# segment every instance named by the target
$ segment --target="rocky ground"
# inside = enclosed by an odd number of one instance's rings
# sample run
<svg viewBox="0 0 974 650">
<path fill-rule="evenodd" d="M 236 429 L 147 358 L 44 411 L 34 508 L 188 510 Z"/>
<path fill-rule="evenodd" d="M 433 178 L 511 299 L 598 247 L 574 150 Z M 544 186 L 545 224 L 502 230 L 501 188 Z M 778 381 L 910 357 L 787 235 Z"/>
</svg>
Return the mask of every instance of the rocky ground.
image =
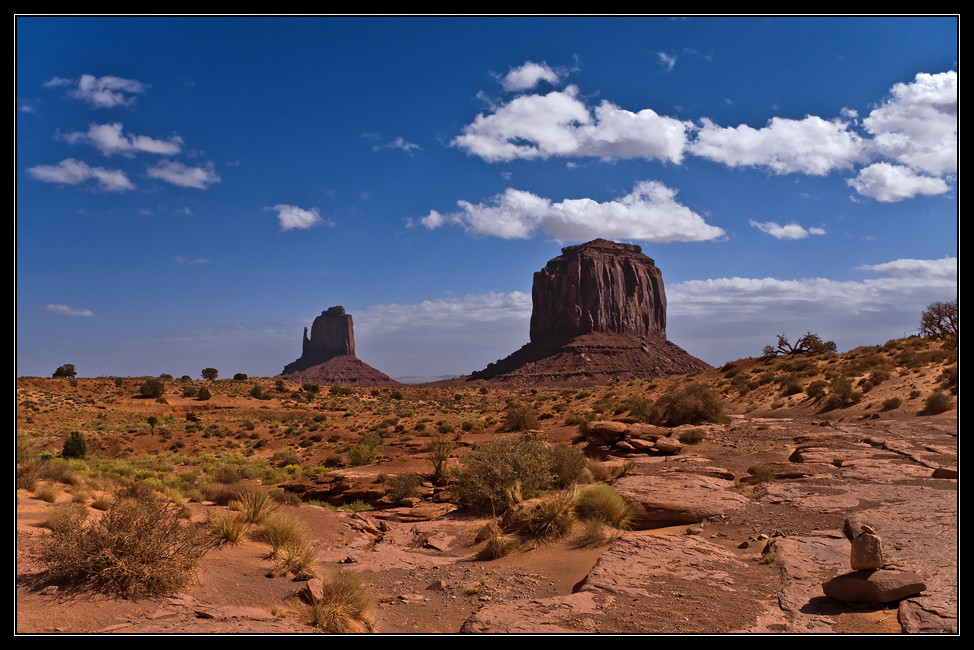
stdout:
<svg viewBox="0 0 974 650">
<path fill-rule="evenodd" d="M 612 482 L 636 509 L 636 528 L 596 548 L 582 546 L 580 523 L 565 538 L 525 546 L 498 560 L 477 560 L 475 536 L 485 521 L 430 495 L 399 505 L 351 513 L 319 505 L 281 506 L 305 520 L 312 529 L 319 576 L 350 569 L 360 575 L 371 592 L 377 631 L 385 633 L 890 633 L 956 633 L 958 629 L 958 428 L 956 408 L 929 416 L 907 389 L 927 394 L 940 379 L 939 368 L 901 373 L 877 387 L 855 405 L 823 413 L 801 394 L 783 406 L 769 407 L 776 396 L 752 404 L 726 393 L 729 419 L 719 424 L 688 425 L 641 438 L 656 451 L 604 445 L 611 463 L 631 462 L 628 473 Z M 35 551 L 50 532 L 41 525 L 51 506 L 33 491 L 17 490 L 16 633 L 314 633 L 303 617 L 302 582 L 269 575 L 268 545 L 252 537 L 212 550 L 201 560 L 196 585 L 172 597 L 137 600 L 116 599 L 47 583 Z M 870 524 L 881 538 L 885 568 L 919 575 L 923 591 L 892 602 L 845 602 L 824 596 L 823 582 L 850 571 L 850 543 L 841 530 L 849 517 Z M 429 463 L 411 439 L 396 447 L 390 438 L 385 459 L 370 466 L 342 469 L 352 484 L 367 484 L 380 474 L 429 471 Z M 541 432 L 551 442 L 573 440 L 579 448 L 592 446 L 559 417 L 541 420 Z M 20 430 L 35 430 L 46 416 L 63 417 L 53 401 L 17 422 Z M 44 379 L 19 382 L 19 400 L 40 403 Z M 662 452 L 666 442 L 689 430 L 703 431 L 702 440 Z M 225 507 L 188 499 L 195 521 Z M 473 442 L 497 434 L 489 430 L 457 431 L 457 442 Z M 904 394 L 904 406 L 883 411 L 876 406 L 893 394 Z M 631 418 L 605 410 L 599 416 L 632 427 Z M 594 388 L 583 408 L 594 409 L 605 390 Z M 729 370 L 714 370 L 706 381 L 718 388 Z M 54 502 L 74 499 L 67 488 Z M 178 407 L 176 397 L 160 408 Z"/>
</svg>

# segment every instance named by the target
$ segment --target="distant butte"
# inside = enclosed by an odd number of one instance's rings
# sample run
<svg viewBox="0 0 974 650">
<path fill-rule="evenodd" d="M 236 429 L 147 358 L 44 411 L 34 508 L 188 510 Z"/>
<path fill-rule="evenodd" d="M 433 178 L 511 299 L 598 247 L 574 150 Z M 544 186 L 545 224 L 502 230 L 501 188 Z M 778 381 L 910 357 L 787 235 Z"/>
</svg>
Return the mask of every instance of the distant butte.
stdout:
<svg viewBox="0 0 974 650">
<path fill-rule="evenodd" d="M 517 385 L 542 384 L 590 384 L 694 372 L 711 367 L 666 339 L 666 301 L 661 272 L 639 246 L 596 239 L 584 244 L 566 247 L 540 271 L 534 274 L 532 293 L 533 307 L 530 330 L 530 342 L 506 358 L 470 375 L 471 380 L 481 379 Z"/>
<path fill-rule="evenodd" d="M 301 357 L 284 367 L 281 378 L 305 383 L 328 384 L 389 385 L 400 384 L 385 374 L 363 362 L 355 356 L 355 348 L 352 316 L 345 313 L 343 306 L 335 306 L 324 311 L 312 322 L 310 337 L 306 326 L 304 331 Z"/>
</svg>

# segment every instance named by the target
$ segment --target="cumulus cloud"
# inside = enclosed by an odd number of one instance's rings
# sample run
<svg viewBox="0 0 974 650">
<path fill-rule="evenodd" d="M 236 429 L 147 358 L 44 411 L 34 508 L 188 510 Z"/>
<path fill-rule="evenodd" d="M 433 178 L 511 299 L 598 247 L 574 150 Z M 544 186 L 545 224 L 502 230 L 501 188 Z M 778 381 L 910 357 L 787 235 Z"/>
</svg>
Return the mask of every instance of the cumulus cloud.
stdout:
<svg viewBox="0 0 974 650">
<path fill-rule="evenodd" d="M 309 209 L 304 209 L 293 205 L 279 204 L 265 209 L 269 210 L 276 211 L 277 215 L 282 231 L 293 229 L 307 229 L 319 225 L 335 226 L 333 221 L 321 217 L 318 207 L 313 207 Z"/>
<path fill-rule="evenodd" d="M 447 215 L 432 211 L 418 222 L 431 230 L 449 223 L 459 225 L 475 236 L 487 235 L 510 239 L 524 239 L 540 234 L 567 241 L 587 240 L 596 237 L 631 239 L 652 242 L 698 241 L 717 239 L 725 234 L 721 228 L 707 224 L 703 218 L 675 200 L 675 191 L 658 182 L 645 181 L 637 184 L 631 193 L 617 200 L 600 202 L 590 199 L 568 199 L 556 203 L 528 192 L 509 188 L 485 203 L 474 204 L 467 201 L 458 201 L 459 211 Z"/>
<path fill-rule="evenodd" d="M 734 127 L 720 127 L 705 117 L 691 149 L 693 154 L 733 167 L 764 167 L 778 174 L 799 173 L 820 176 L 839 169 L 847 169 L 863 158 L 861 137 L 848 129 L 850 124 L 839 119 L 828 121 L 816 116 L 809 116 L 800 120 L 773 117 L 765 127 L 758 129 L 745 125 Z"/>
<path fill-rule="evenodd" d="M 957 71 L 936 74 L 918 73 L 913 82 L 895 84 L 887 100 L 863 119 L 863 125 L 872 135 L 872 147 L 879 154 L 923 173 L 934 175 L 953 174 L 957 172 L 958 155 L 957 142 L 958 114 Z"/>
<path fill-rule="evenodd" d="M 91 124 L 87 132 L 74 132 L 62 136 L 64 140 L 72 144 L 79 143 L 85 143 L 94 146 L 106 156 L 117 154 L 130 157 L 137 153 L 150 153 L 164 155 L 172 155 L 177 154 L 181 151 L 183 140 L 176 135 L 168 140 L 158 140 L 147 136 L 137 135 L 127 135 L 122 132 L 123 128 L 119 122 L 110 124 Z"/>
<path fill-rule="evenodd" d="M 778 239 L 788 239 L 792 240 L 803 239 L 811 235 L 823 235 L 827 233 L 824 229 L 817 227 L 811 227 L 807 229 L 794 222 L 785 225 L 781 225 L 775 222 L 770 221 L 766 222 L 759 222 L 751 220 L 750 225 Z"/>
<path fill-rule="evenodd" d="M 41 165 L 29 168 L 25 171 L 33 178 L 45 182 L 69 185 L 77 185 L 93 179 L 99 190 L 106 191 L 119 192 L 134 189 L 135 186 L 122 171 L 90 166 L 82 161 L 74 159 L 66 159 L 55 165 Z"/>
<path fill-rule="evenodd" d="M 145 92 L 147 86 L 139 81 L 112 76 L 97 77 L 89 74 L 84 74 L 77 81 L 56 77 L 45 83 L 46 87 L 53 87 L 74 86 L 69 92 L 69 96 L 79 99 L 96 108 L 113 108 L 119 106 L 131 105 L 135 100 L 137 95 Z"/>
<path fill-rule="evenodd" d="M 489 162 L 509 161 L 516 159 L 545 159 L 557 156 L 590 156 L 606 158 L 636 158 L 657 159 L 679 163 L 683 156 L 691 123 L 659 115 L 649 108 L 635 113 L 622 109 L 607 101 L 592 110 L 578 98 L 578 87 L 570 86 L 563 90 L 541 95 L 522 95 L 499 107 L 493 113 L 480 115 L 450 143 Z"/>
<path fill-rule="evenodd" d="M 911 259 L 907 258 L 874 265 L 863 265 L 857 268 L 861 270 L 874 271 L 880 278 L 897 279 L 914 279 L 921 278 L 951 282 L 956 282 L 958 271 L 958 259 L 954 257 L 946 257 L 941 259 L 931 260 Z"/>
<path fill-rule="evenodd" d="M 533 88 L 542 80 L 554 85 L 560 82 L 562 75 L 544 62 L 536 63 L 528 61 L 516 68 L 512 68 L 501 80 L 502 87 L 506 91 L 521 91 Z"/>
<path fill-rule="evenodd" d="M 191 167 L 176 161 L 164 160 L 147 170 L 147 175 L 151 178 L 159 179 L 180 187 L 200 189 L 206 189 L 209 185 L 221 182 L 219 175 L 215 171 L 212 161 L 201 167 Z"/>
<path fill-rule="evenodd" d="M 896 202 L 919 195 L 936 195 L 948 192 L 950 187 L 943 179 L 919 174 L 910 167 L 882 162 L 878 162 L 861 169 L 855 178 L 847 179 L 847 183 L 861 195 L 870 197 L 882 202 Z"/>
<path fill-rule="evenodd" d="M 60 304 L 48 304 L 44 306 L 46 310 L 59 315 L 66 316 L 70 316 L 91 317 L 94 315 L 91 310 L 83 308 L 75 308 Z"/>
</svg>

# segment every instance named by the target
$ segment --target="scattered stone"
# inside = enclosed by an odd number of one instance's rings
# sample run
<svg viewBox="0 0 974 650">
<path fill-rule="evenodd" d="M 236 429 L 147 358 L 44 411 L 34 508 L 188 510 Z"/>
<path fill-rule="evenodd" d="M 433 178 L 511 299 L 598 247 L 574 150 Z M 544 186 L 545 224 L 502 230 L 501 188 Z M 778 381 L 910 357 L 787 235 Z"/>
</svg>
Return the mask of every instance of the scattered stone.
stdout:
<svg viewBox="0 0 974 650">
<path fill-rule="evenodd" d="M 309 604 L 313 604 L 321 600 L 324 596 L 322 579 L 317 578 L 313 578 L 306 582 L 304 587 L 300 590 L 299 595 L 303 600 Z"/>
<path fill-rule="evenodd" d="M 666 454 L 678 454 L 683 450 L 684 446 L 678 439 L 670 437 L 666 437 L 664 438 L 659 438 L 655 443 L 655 449 L 661 453 Z"/>
<path fill-rule="evenodd" d="M 953 479 L 958 479 L 958 468 L 938 467 L 932 473 L 932 478 Z"/>
</svg>

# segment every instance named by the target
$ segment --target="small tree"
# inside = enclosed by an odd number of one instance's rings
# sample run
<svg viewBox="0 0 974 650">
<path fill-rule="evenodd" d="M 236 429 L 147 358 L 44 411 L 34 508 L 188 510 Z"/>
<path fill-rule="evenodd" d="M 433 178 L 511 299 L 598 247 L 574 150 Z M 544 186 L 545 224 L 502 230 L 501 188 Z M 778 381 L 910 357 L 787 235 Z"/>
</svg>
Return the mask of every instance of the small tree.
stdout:
<svg viewBox="0 0 974 650">
<path fill-rule="evenodd" d="M 52 376 L 55 378 L 72 378 L 76 377 L 76 370 L 74 364 L 66 364 L 59 367 L 55 371 Z"/>
<path fill-rule="evenodd" d="M 784 334 L 779 334 L 777 344 L 765 346 L 763 350 L 763 357 L 772 358 L 781 355 L 807 355 L 830 354 L 837 352 L 837 345 L 832 341 L 823 341 L 818 335 L 808 332 L 792 345 Z"/>
<path fill-rule="evenodd" d="M 152 378 L 145 381 L 140 387 L 140 393 L 143 397 L 150 398 L 158 398 L 163 396 L 165 392 L 165 386 L 162 380 Z"/>
<path fill-rule="evenodd" d="M 205 401 L 211 399 L 211 394 L 209 390 L 206 386 L 202 386 L 198 391 L 197 396 L 198 401 Z"/>
<path fill-rule="evenodd" d="M 72 431 L 65 441 L 62 451 L 62 458 L 77 458 L 82 459 L 86 457 L 87 451 L 87 444 L 82 434 L 78 431 Z"/>
<path fill-rule="evenodd" d="M 204 368 L 201 372 L 201 376 L 208 381 L 212 381 L 218 378 L 219 372 L 216 368 L 207 367 L 209 368 Z"/>
<path fill-rule="evenodd" d="M 155 416 L 149 416 L 147 419 L 147 423 L 149 424 L 150 428 L 150 433 L 154 433 L 154 428 L 158 422 L 158 418 Z"/>
<path fill-rule="evenodd" d="M 959 340 L 959 320 L 958 299 L 948 302 L 933 302 L 921 315 L 919 332 L 923 337 L 941 340 L 949 347 L 957 348 Z"/>
</svg>

